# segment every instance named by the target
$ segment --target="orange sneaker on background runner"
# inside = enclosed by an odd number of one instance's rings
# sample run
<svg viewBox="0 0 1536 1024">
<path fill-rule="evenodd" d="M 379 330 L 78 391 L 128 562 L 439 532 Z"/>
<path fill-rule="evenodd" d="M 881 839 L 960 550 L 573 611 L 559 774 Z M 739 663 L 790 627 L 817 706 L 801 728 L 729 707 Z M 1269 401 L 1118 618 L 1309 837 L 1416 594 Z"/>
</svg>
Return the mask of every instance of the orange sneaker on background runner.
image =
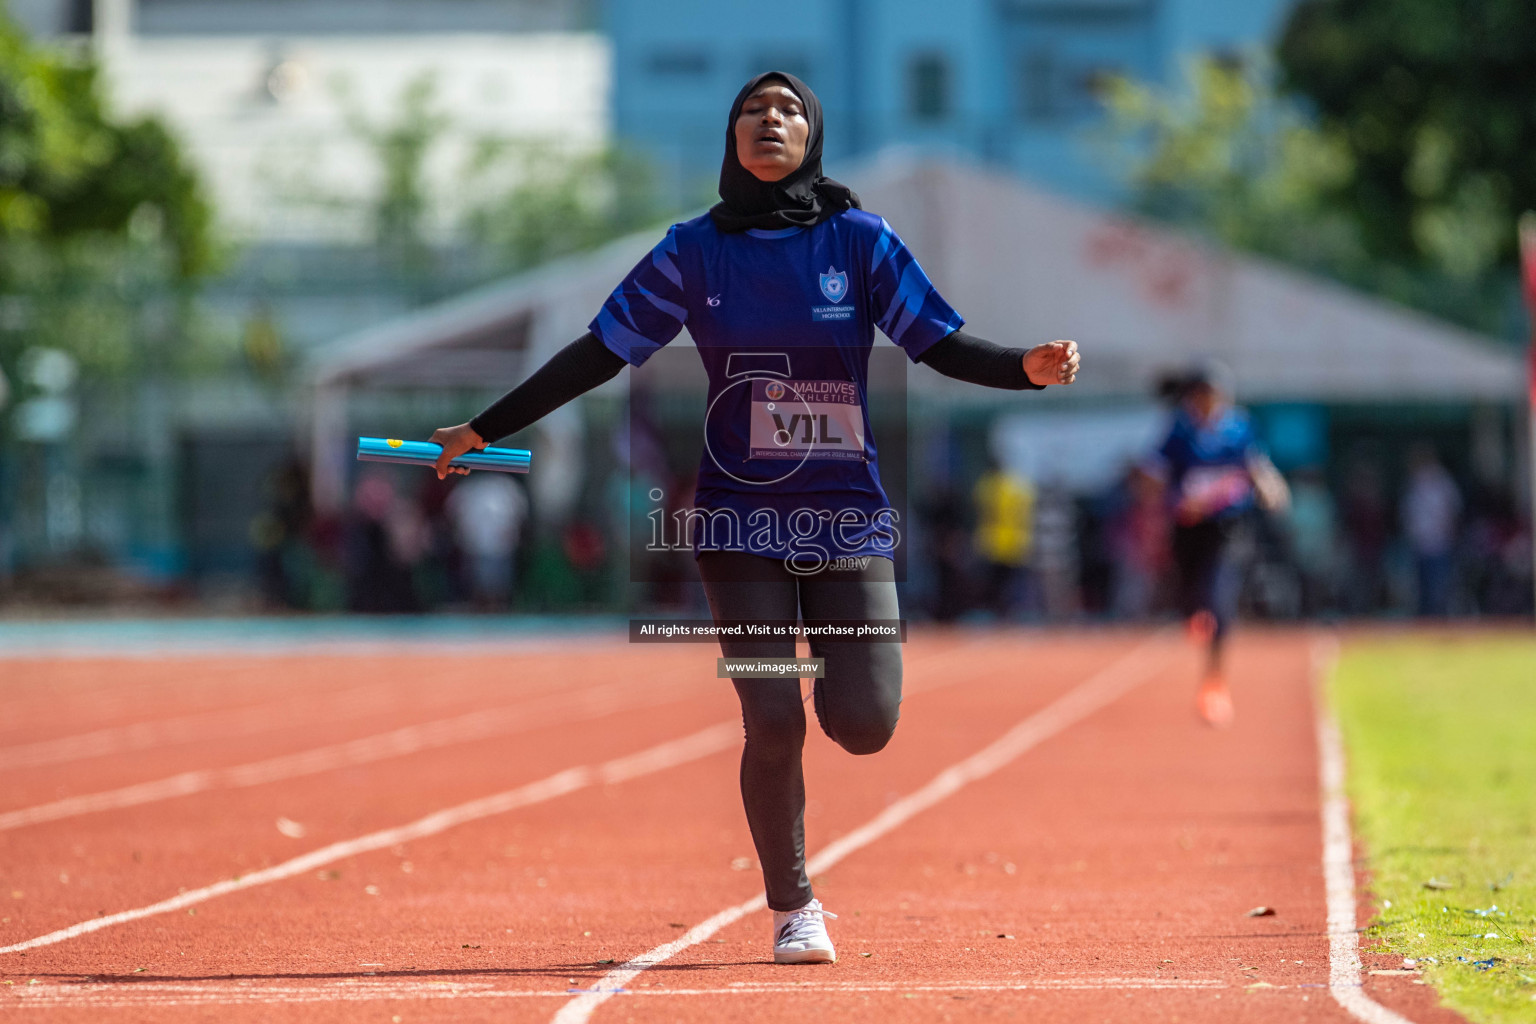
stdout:
<svg viewBox="0 0 1536 1024">
<path fill-rule="evenodd" d="M 1234 708 L 1230 692 L 1223 677 L 1219 676 L 1210 676 L 1202 684 L 1197 697 L 1197 709 L 1202 719 L 1212 726 L 1220 728 L 1230 725 L 1234 715 Z"/>
</svg>

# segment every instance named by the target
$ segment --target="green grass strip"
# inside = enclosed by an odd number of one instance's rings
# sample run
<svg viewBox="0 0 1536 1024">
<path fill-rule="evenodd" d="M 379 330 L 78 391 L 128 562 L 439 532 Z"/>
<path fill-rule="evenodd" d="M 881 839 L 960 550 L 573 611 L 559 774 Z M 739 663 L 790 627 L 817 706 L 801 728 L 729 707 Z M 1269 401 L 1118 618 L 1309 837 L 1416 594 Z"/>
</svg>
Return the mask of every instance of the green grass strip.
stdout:
<svg viewBox="0 0 1536 1024">
<path fill-rule="evenodd" d="M 1536 638 L 1488 634 L 1453 637 L 1355 641 L 1347 644 L 1332 685 L 1332 699 L 1344 735 L 1357 838 L 1362 847 L 1378 914 L 1362 943 L 1418 960 L 1445 1003 L 1476 1024 L 1536 1022 L 1536 691 Z"/>
</svg>

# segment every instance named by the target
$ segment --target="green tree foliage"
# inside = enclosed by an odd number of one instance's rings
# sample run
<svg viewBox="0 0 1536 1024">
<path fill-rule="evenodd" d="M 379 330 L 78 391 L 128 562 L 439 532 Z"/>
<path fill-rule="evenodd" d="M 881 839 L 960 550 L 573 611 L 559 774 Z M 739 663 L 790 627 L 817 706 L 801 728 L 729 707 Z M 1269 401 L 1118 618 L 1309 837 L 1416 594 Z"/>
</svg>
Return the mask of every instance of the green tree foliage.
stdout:
<svg viewBox="0 0 1536 1024">
<path fill-rule="evenodd" d="M 432 73 L 422 73 L 407 83 L 401 92 L 397 109 L 385 121 L 371 121 L 351 97 L 351 85 L 341 81 L 337 85 L 344 100 L 350 103 L 346 121 L 352 133 L 369 147 L 380 170 L 380 186 L 369 204 L 375 239 L 382 253 L 406 269 L 420 273 L 428 269 L 430 247 L 427 238 L 431 206 L 426 162 L 435 146 L 444 139 L 452 122 L 436 105 L 436 79 Z"/>
<path fill-rule="evenodd" d="M 1169 91 L 1121 78 L 1106 80 L 1102 95 L 1110 113 L 1111 134 L 1129 154 L 1128 178 L 1137 207 L 1146 214 L 1210 233 L 1228 244 L 1333 273 L 1348 273 L 1363 258 L 1352 225 L 1328 204 L 1326 196 L 1352 173 L 1352 155 L 1340 141 L 1316 130 L 1297 110 L 1273 94 L 1261 64 L 1202 58 L 1186 64 L 1184 86 Z"/>
<path fill-rule="evenodd" d="M 471 238 L 488 249 L 498 264 L 511 271 L 526 269 L 552 259 L 592 249 L 608 241 L 662 221 L 672 211 L 659 201 L 653 172 L 642 156 L 614 147 L 574 154 L 546 145 L 502 139 L 482 141 L 470 166 L 471 181 L 507 175 L 511 183 L 481 189 L 485 196 L 470 206 L 464 219 Z"/>
<path fill-rule="evenodd" d="M 483 273 L 497 274 L 521 271 L 569 254 L 589 250 L 626 233 L 657 223 L 670 211 L 659 202 L 651 166 L 640 156 L 611 146 L 585 151 L 538 138 L 499 136 L 466 137 L 436 101 L 436 82 L 430 73 L 409 81 L 387 117 L 372 119 L 360 109 L 347 82 L 334 83 L 348 107 L 347 122 L 352 135 L 368 147 L 377 168 L 379 185 L 372 197 L 334 196 L 323 201 L 340 208 L 365 204 L 379 253 L 423 287 L 423 296 L 434 296 L 450 282 L 433 280 L 451 272 L 447 252 L 453 250 Z M 457 146 L 468 154 L 460 163 L 449 195 L 438 194 L 429 169 L 443 162 L 443 148 Z M 313 187 L 294 189 L 296 195 L 318 194 Z"/>
<path fill-rule="evenodd" d="M 1536 54 L 1536 13 L 1529 0 L 1302 0 L 1287 24 L 1278 51 L 1283 87 L 1309 100 L 1323 130 L 1347 140 L 1353 159 L 1351 173 L 1331 190 L 1330 198 L 1353 218 L 1367 251 L 1378 258 L 1409 265 L 1427 265 L 1463 281 L 1516 261 L 1514 222 L 1522 211 L 1536 207 L 1536 93 L 1531 86 Z"/>
<path fill-rule="evenodd" d="M 1212 235 L 1230 245 L 1269 256 L 1490 333 L 1511 334 L 1517 328 L 1511 317 L 1513 270 L 1503 259 L 1504 234 L 1513 239 L 1512 218 L 1497 210 L 1489 190 L 1457 176 L 1460 199 L 1440 205 L 1425 202 L 1389 229 L 1377 221 L 1397 215 L 1357 202 L 1363 160 L 1355 134 L 1345 126 L 1315 116 L 1300 98 L 1276 90 L 1276 73 L 1262 57 L 1234 60 L 1205 57 L 1189 62 L 1182 85 L 1167 90 L 1123 79 L 1108 79 L 1101 94 L 1110 113 L 1108 134 L 1124 156 L 1135 205 L 1141 212 Z M 1409 242 L 1386 244 L 1395 233 Z"/>
<path fill-rule="evenodd" d="M 196 176 L 166 128 L 153 117 L 120 122 L 107 115 L 93 62 L 33 46 L 0 11 L 0 239 L 27 237 L 58 239 L 93 233 L 125 236 L 134 216 L 154 218 L 157 230 L 174 252 L 176 274 L 183 279 L 195 278 L 210 268 L 210 211 Z"/>
<path fill-rule="evenodd" d="M 0 8 L 0 362 L 11 366 L 20 350 L 33 344 L 62 348 L 79 357 L 88 373 L 122 375 L 158 367 L 186 366 L 196 347 L 182 345 L 192 288 L 214 265 L 210 209 L 196 175 L 167 129 L 154 118 L 113 118 L 102 95 L 97 68 L 88 57 L 32 45 Z"/>
</svg>

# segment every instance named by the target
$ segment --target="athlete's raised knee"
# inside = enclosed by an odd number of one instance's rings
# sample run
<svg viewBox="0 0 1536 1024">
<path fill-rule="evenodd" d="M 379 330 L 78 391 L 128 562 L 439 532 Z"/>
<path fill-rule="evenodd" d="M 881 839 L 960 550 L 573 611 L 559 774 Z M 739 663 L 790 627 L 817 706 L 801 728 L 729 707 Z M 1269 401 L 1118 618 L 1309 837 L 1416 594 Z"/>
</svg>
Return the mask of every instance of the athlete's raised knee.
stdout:
<svg viewBox="0 0 1536 1024">
<path fill-rule="evenodd" d="M 877 753 L 885 748 L 893 736 L 897 722 L 896 716 L 862 715 L 858 721 L 841 723 L 833 739 L 847 752 L 857 755 L 864 755 Z"/>
</svg>

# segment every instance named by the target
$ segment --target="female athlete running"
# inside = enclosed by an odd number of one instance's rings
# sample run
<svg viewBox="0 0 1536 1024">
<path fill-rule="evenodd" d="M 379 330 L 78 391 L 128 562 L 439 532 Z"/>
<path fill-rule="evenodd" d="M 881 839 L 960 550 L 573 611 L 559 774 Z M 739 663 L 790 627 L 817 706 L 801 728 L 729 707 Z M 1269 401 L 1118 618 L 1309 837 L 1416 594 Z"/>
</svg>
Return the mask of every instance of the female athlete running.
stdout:
<svg viewBox="0 0 1536 1024">
<path fill-rule="evenodd" d="M 639 366 L 686 325 L 710 377 L 704 442 L 692 518 L 697 565 L 716 623 L 899 620 L 894 574 L 895 521 L 880 480 L 867 409 L 867 362 L 877 324 L 911 359 L 962 380 L 999 388 L 1030 389 L 1073 382 L 1080 364 L 1075 342 L 1057 341 L 1025 349 L 1001 347 L 963 333 L 961 317 L 942 299 L 889 224 L 863 209 L 853 191 L 822 174 L 823 123 L 818 99 L 802 81 L 784 72 L 755 76 L 736 96 L 727 121 L 719 203 L 703 216 L 675 225 L 614 291 L 585 334 L 475 419 L 432 434 L 443 450 L 437 473 L 467 472 L 448 460 L 518 430 L 630 365 Z M 799 679 L 735 678 L 746 734 L 740 775 L 743 800 L 774 918 L 774 960 L 780 963 L 832 962 L 836 956 L 805 870 L 801 752 L 806 728 Z M 897 723 L 902 671 L 899 643 L 810 639 L 811 654 L 824 660 L 824 675 L 813 687 L 814 708 L 824 732 L 850 753 L 871 754 L 885 747 Z M 794 639 L 721 638 L 727 658 L 793 657 Z"/>
</svg>

